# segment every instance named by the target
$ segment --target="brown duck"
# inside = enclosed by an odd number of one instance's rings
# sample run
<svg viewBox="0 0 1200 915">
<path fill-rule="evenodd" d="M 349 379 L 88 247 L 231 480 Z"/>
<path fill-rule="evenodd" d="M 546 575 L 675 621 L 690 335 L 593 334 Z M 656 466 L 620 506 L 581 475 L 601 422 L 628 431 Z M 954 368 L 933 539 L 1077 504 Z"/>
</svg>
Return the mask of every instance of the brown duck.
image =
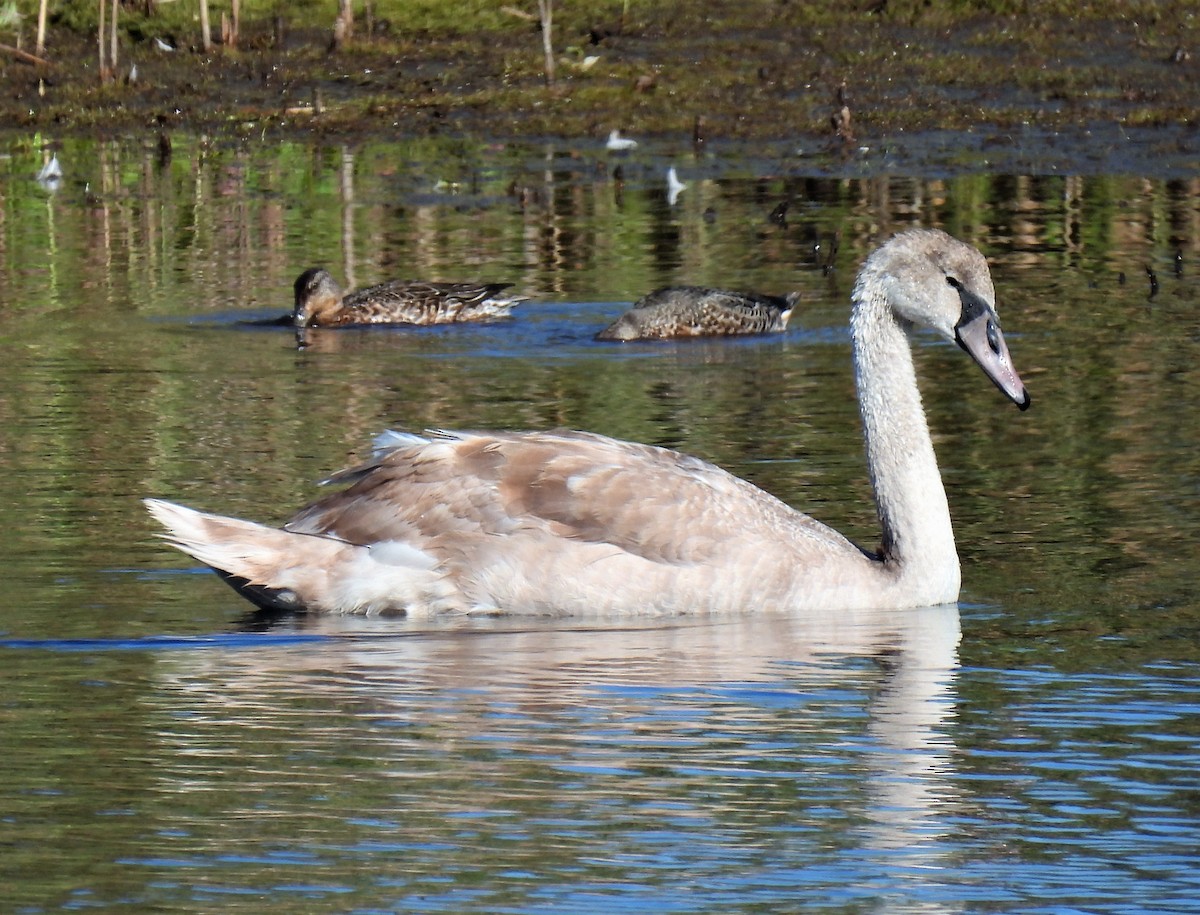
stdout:
<svg viewBox="0 0 1200 915">
<path fill-rule="evenodd" d="M 643 297 L 627 312 L 596 336 L 600 341 L 623 341 L 685 337 L 757 334 L 785 331 L 791 313 L 799 298 L 799 293 L 793 292 L 782 297 L 691 286 L 663 287 Z"/>
<path fill-rule="evenodd" d="M 294 283 L 295 302 L 292 320 L 297 327 L 317 327 L 371 324 L 402 324 L 427 325 L 486 320 L 508 316 L 514 306 L 529 297 L 502 293 L 513 284 L 442 283 L 395 280 L 345 293 L 329 272 L 321 268 L 312 268 L 301 274 Z"/>
</svg>

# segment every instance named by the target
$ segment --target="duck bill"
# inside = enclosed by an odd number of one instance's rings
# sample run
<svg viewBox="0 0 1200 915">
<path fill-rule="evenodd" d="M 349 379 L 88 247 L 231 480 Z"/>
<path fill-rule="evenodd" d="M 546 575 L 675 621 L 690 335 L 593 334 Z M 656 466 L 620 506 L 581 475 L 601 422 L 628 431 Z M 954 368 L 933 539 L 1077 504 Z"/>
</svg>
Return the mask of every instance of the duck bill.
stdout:
<svg viewBox="0 0 1200 915">
<path fill-rule="evenodd" d="M 956 341 L 974 360 L 998 388 L 1023 411 L 1029 408 L 1032 400 L 1014 367 L 994 310 L 980 302 L 981 308 L 964 309 L 963 319 L 955 328 Z"/>
</svg>

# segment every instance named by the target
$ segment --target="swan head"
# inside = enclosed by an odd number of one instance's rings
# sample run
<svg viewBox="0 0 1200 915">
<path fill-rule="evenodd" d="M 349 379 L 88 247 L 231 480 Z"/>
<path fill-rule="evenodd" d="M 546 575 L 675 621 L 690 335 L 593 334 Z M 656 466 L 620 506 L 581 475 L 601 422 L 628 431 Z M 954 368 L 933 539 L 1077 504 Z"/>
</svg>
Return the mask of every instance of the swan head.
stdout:
<svg viewBox="0 0 1200 915">
<path fill-rule="evenodd" d="M 965 287 L 957 279 L 948 277 L 947 282 L 958 294 L 962 303 L 962 312 L 954 330 L 956 343 L 971 356 L 998 388 L 1023 411 L 1029 408 L 1031 399 L 1013 364 L 1000 327 L 999 318 L 994 307 Z"/>
<path fill-rule="evenodd" d="M 342 300 L 342 291 L 337 282 L 328 271 L 322 268 L 312 268 L 303 272 L 294 282 L 294 301 L 293 324 L 298 327 L 319 325 L 328 313 L 336 311 Z"/>
<path fill-rule="evenodd" d="M 1013 364 L 1001 330 L 994 287 L 985 257 L 975 248 L 939 230 L 919 228 L 901 232 L 877 249 L 867 260 L 856 291 L 856 299 L 869 298 L 873 290 L 880 291 L 895 315 L 907 326 L 926 326 L 966 351 L 990 379 L 1021 411 L 1030 407 L 1031 399 Z"/>
</svg>

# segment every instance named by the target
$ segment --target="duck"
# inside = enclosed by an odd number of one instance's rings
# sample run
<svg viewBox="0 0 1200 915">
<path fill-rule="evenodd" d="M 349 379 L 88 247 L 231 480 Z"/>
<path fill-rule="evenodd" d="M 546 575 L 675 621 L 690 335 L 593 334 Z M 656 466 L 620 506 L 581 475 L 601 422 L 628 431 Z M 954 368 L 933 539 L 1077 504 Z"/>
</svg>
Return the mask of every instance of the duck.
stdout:
<svg viewBox="0 0 1200 915">
<path fill-rule="evenodd" d="M 427 325 L 486 320 L 508 316 L 515 305 L 527 300 L 527 296 L 503 293 L 514 284 L 443 283 L 395 280 L 345 293 L 327 269 L 315 267 L 302 272 L 294 283 L 295 304 L 291 320 L 296 327 L 320 327 L 374 324 L 400 324 Z"/>
<path fill-rule="evenodd" d="M 793 291 L 784 296 L 774 296 L 750 292 L 741 292 L 697 286 L 668 286 L 657 289 L 635 302 L 632 308 L 595 336 L 595 340 L 624 342 L 636 340 L 771 333 L 784 331 L 800 294 Z"/>
<path fill-rule="evenodd" d="M 621 617 L 769 612 L 832 614 L 854 610 L 887 611 L 957 602 L 961 579 L 949 508 L 918 386 L 908 332 L 923 327 L 964 349 L 1008 400 L 1024 411 L 1032 401 L 1013 364 L 1001 329 L 988 262 L 976 248 L 937 229 L 913 227 L 892 237 L 869 254 L 853 284 L 850 336 L 867 461 L 881 529 L 879 546 L 867 549 L 756 486 L 700 459 L 663 448 L 577 431 L 383 433 L 366 461 L 334 474 L 325 483 L 343 487 L 305 506 L 280 528 L 209 513 L 158 499 L 144 500 L 168 542 L 214 570 L 239 593 L 264 610 L 405 615 L 415 618 L 484 614 Z"/>
</svg>

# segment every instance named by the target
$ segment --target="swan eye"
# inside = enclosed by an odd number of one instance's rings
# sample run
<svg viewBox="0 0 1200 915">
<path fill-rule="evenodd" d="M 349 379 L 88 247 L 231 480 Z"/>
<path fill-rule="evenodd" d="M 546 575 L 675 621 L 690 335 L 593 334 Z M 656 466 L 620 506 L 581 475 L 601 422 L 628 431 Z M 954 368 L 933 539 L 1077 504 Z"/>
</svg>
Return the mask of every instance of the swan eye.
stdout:
<svg viewBox="0 0 1200 915">
<path fill-rule="evenodd" d="M 994 322 L 989 320 L 986 329 L 986 335 L 989 346 L 993 352 L 998 355 L 1001 353 L 999 332 Z"/>
<path fill-rule="evenodd" d="M 957 290 L 962 290 L 962 284 L 953 276 L 948 275 L 946 278 L 948 285 Z"/>
</svg>

